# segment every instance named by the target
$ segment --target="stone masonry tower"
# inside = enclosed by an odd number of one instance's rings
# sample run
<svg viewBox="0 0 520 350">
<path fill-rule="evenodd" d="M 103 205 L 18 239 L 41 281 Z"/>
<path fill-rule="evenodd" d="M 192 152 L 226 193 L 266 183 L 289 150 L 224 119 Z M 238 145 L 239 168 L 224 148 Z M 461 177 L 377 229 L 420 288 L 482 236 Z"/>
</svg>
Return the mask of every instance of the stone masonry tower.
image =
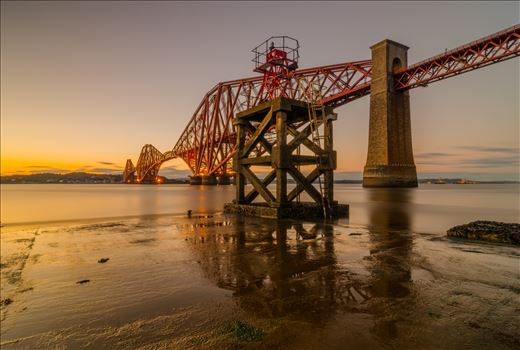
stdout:
<svg viewBox="0 0 520 350">
<path fill-rule="evenodd" d="M 363 182 L 363 187 L 417 187 L 417 176 L 413 156 L 410 119 L 410 104 L 408 91 L 398 91 L 394 90 L 393 73 L 407 66 L 407 46 L 385 39 L 371 47 L 372 53 L 372 71 L 370 105 L 369 136 L 367 162 L 364 169 Z"/>
</svg>

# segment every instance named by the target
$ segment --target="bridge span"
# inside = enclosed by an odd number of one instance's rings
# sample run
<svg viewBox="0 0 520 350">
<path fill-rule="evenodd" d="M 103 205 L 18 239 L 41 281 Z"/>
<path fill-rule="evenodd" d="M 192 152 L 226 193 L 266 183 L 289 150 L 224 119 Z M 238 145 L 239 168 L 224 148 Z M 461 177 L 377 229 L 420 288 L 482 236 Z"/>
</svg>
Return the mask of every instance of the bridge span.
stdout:
<svg viewBox="0 0 520 350">
<path fill-rule="evenodd" d="M 411 141 L 409 90 L 509 59 L 520 55 L 520 24 L 445 52 L 412 65 L 407 65 L 407 46 L 388 40 L 384 40 L 372 46 L 372 59 L 288 71 L 286 78 L 265 84 L 266 75 L 228 81 L 218 83 L 206 93 L 178 140 L 171 150 L 162 153 L 151 144 L 144 145 L 136 165 L 128 158 L 123 175 L 123 183 L 155 183 L 162 163 L 175 158 L 182 158 L 193 174 L 192 178 L 193 184 L 228 184 L 230 177 L 234 176 L 232 161 L 237 149 L 236 131 L 233 122 L 237 113 L 243 112 L 264 102 L 282 97 L 303 101 L 318 106 L 337 107 L 371 94 L 368 156 L 364 171 L 363 184 L 368 187 L 378 186 L 393 187 L 417 185 L 417 180 Z M 267 138 L 273 146 L 277 140 Z"/>
</svg>

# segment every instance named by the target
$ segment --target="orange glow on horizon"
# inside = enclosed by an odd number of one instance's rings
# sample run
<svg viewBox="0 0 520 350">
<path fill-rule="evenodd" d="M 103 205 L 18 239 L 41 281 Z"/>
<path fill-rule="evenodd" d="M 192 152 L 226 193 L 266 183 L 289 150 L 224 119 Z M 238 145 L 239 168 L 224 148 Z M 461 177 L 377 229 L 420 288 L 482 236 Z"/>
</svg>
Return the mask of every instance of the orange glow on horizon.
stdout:
<svg viewBox="0 0 520 350">
<path fill-rule="evenodd" d="M 84 172 L 100 174 L 103 173 L 95 168 L 107 167 L 100 164 L 93 163 L 88 165 L 84 163 L 69 162 L 61 161 L 63 162 L 49 161 L 40 161 L 21 159 L 6 158 L 2 157 L 1 162 L 1 175 L 5 176 L 8 175 L 28 175 L 38 173 L 44 173 L 48 172 L 57 173 Z M 114 174 L 123 170 L 114 167 Z"/>
<path fill-rule="evenodd" d="M 73 161 L 47 161 L 39 159 L 38 160 L 27 158 L 9 156 L 5 157 L 2 153 L 0 165 L 0 172 L 2 176 L 13 175 L 28 175 L 38 173 L 47 173 L 45 172 L 58 173 L 83 172 L 101 174 L 109 172 L 116 174 L 124 172 L 124 165 L 121 159 L 125 159 L 124 155 L 119 159 L 110 161 L 111 164 L 104 164 L 90 159 L 80 163 Z M 179 160 L 175 166 L 177 170 L 187 170 L 189 169 L 185 163 Z M 99 170 L 103 168 L 104 172 Z"/>
</svg>

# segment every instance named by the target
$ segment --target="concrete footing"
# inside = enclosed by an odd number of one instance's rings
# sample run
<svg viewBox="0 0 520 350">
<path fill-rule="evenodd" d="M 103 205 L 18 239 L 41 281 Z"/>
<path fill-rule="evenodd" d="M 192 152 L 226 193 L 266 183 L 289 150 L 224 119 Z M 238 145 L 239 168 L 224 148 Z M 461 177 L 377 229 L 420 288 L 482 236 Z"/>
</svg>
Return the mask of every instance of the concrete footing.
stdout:
<svg viewBox="0 0 520 350">
<path fill-rule="evenodd" d="M 233 183 L 232 178 L 227 176 L 220 177 L 212 176 L 214 175 L 208 176 L 202 176 L 194 175 L 189 177 L 190 179 L 190 185 L 205 185 L 209 186 L 216 185 L 229 185 Z"/>
<path fill-rule="evenodd" d="M 399 187 L 404 188 L 409 187 L 413 188 L 418 186 L 418 183 L 415 165 L 401 165 L 397 166 L 393 165 L 386 165 L 384 166 L 366 166 L 364 170 L 363 183 L 363 187 L 373 188 L 374 187 Z"/>
<path fill-rule="evenodd" d="M 227 176 L 221 176 L 217 178 L 217 181 L 218 185 L 230 185 L 232 182 L 232 178 Z"/>
<path fill-rule="evenodd" d="M 208 175 L 210 176 L 202 176 L 202 185 L 210 186 L 215 185 L 217 185 L 217 177 L 212 175 Z"/>
<path fill-rule="evenodd" d="M 252 216 L 270 218 L 314 219 L 324 218 L 323 208 L 320 204 L 312 203 L 293 202 L 289 205 L 284 207 L 271 207 L 265 203 L 245 204 L 229 203 L 225 204 L 224 209 L 225 213 L 237 214 L 247 216 Z M 344 204 L 339 204 L 335 201 L 330 212 L 333 219 L 349 217 L 349 206 Z"/>
<path fill-rule="evenodd" d="M 202 178 L 201 176 L 193 175 L 194 176 L 190 176 L 190 185 L 201 185 L 202 183 Z"/>
</svg>

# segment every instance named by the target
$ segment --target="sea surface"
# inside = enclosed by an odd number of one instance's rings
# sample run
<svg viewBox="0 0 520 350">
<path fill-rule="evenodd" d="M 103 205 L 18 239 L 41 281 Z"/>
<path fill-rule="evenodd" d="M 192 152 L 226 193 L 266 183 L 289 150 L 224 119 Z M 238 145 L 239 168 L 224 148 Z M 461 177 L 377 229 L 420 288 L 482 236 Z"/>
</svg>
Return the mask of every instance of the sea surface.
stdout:
<svg viewBox="0 0 520 350">
<path fill-rule="evenodd" d="M 448 228 L 478 219 L 519 222 L 519 185 L 423 185 L 415 189 L 364 189 L 359 185 L 335 185 L 335 199 L 350 206 L 350 218 L 331 222 L 259 219 L 222 214 L 222 206 L 234 197 L 234 186 L 195 187 L 186 185 L 1 185 L 1 313 L 0 344 L 2 349 L 393 349 L 520 349 L 520 247 L 449 239 L 445 235 Z"/>
<path fill-rule="evenodd" d="M 222 211 L 224 203 L 229 202 L 235 197 L 235 186 L 146 185 L 40 184 L 11 184 L 1 186 L 1 225 L 54 222 L 141 216 L 145 215 L 184 214 L 189 210 L 196 212 L 215 212 Z M 365 189 L 358 185 L 335 184 L 335 199 L 350 206 L 350 218 L 341 222 L 352 224 L 370 226 L 379 224 L 382 218 L 378 217 L 378 210 L 390 214 L 392 220 L 402 220 L 402 225 L 413 231 L 442 234 L 452 226 L 475 220 L 493 220 L 517 223 L 520 219 L 520 184 L 469 184 L 465 185 L 435 184 L 426 184 L 414 189 Z"/>
</svg>

